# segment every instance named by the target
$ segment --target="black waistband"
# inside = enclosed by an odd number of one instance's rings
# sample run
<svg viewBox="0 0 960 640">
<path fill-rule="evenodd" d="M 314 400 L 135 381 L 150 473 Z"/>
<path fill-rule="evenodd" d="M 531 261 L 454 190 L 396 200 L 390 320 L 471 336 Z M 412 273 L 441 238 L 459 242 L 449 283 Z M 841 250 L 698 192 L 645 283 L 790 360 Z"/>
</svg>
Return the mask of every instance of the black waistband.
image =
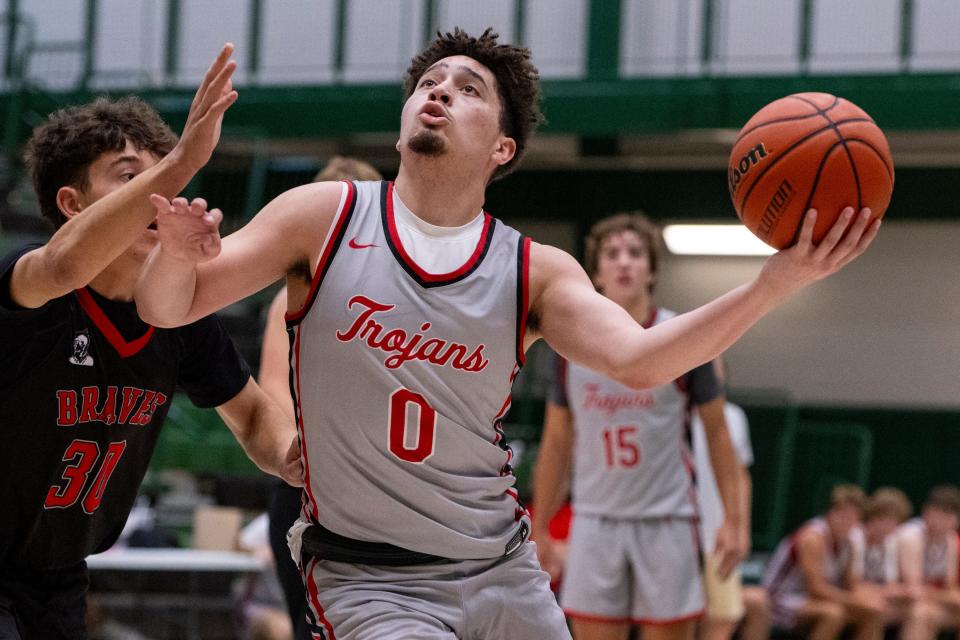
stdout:
<svg viewBox="0 0 960 640">
<path fill-rule="evenodd" d="M 410 550 L 386 543 L 380 543 L 358 540 L 342 536 L 314 523 L 303 532 L 301 550 L 319 559 L 338 562 L 390 566 L 399 566 L 457 562 L 452 559 Z M 503 556 L 509 556 L 525 542 L 529 535 L 529 528 L 526 522 L 521 522 L 520 527 L 507 544 Z"/>
<path fill-rule="evenodd" d="M 304 533 L 302 539 L 302 550 L 307 553 L 320 559 L 338 562 L 392 566 L 412 565 L 453 562 L 452 560 L 438 556 L 414 551 L 386 543 L 378 543 L 358 540 L 339 535 L 317 524 L 312 524 Z"/>
</svg>

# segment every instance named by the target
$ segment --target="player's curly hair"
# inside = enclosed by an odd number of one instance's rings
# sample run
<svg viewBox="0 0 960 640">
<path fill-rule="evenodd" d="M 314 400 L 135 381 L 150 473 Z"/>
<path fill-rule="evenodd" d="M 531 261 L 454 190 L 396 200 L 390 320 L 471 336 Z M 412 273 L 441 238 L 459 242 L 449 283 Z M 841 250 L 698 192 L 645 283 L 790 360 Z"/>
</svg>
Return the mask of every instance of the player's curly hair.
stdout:
<svg viewBox="0 0 960 640">
<path fill-rule="evenodd" d="M 538 69 L 531 63 L 531 53 L 529 49 L 507 44 L 498 44 L 499 34 L 489 27 L 477 38 L 456 27 L 452 33 L 437 33 L 437 38 L 425 49 L 412 59 L 404 78 L 404 101 L 411 96 L 424 72 L 437 61 L 450 56 L 463 55 L 471 58 L 489 68 L 496 80 L 497 92 L 502 105 L 500 121 L 501 130 L 516 142 L 516 153 L 510 161 L 494 170 L 491 180 L 502 178 L 515 169 L 525 152 L 529 139 L 544 119 L 540 110 L 541 95 Z"/>
<path fill-rule="evenodd" d="M 601 245 L 608 236 L 625 231 L 631 231 L 635 233 L 645 242 L 651 274 L 656 275 L 662 242 L 662 237 L 659 227 L 640 211 L 616 213 L 600 220 L 593 225 L 585 239 L 584 266 L 589 276 L 593 278 L 597 272 Z M 652 280 L 648 289 L 652 292 L 656 281 Z"/>
<path fill-rule="evenodd" d="M 40 206 L 41 214 L 57 229 L 67 221 L 56 204 L 57 193 L 61 187 L 72 186 L 82 190 L 89 188 L 89 165 L 106 152 L 123 150 L 128 140 L 139 150 L 146 150 L 161 158 L 169 153 L 177 142 L 177 136 L 162 120 L 154 108 L 140 98 L 129 96 L 117 100 L 101 97 L 87 104 L 59 109 L 35 129 L 24 150 L 24 160 L 30 174 Z"/>
</svg>

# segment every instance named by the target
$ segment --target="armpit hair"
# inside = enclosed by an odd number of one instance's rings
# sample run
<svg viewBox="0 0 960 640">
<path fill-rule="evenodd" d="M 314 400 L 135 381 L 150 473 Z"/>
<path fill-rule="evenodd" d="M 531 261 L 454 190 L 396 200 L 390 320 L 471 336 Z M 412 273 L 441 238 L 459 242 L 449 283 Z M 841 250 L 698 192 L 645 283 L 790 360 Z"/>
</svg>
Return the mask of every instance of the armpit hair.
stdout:
<svg viewBox="0 0 960 640">
<path fill-rule="evenodd" d="M 293 263 L 288 270 L 288 278 L 298 278 L 308 285 L 310 285 L 312 281 L 312 274 L 309 261 L 304 258 Z"/>
</svg>

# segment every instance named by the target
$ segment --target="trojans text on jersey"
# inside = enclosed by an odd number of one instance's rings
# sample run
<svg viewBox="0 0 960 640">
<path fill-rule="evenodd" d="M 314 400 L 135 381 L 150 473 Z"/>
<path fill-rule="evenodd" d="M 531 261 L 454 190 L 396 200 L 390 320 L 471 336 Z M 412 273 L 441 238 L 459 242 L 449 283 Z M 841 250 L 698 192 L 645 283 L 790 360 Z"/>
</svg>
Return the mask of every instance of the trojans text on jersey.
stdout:
<svg viewBox="0 0 960 640">
<path fill-rule="evenodd" d="M 388 369 L 397 369 L 406 362 L 419 360 L 441 367 L 448 364 L 455 369 L 474 373 L 482 371 L 489 362 L 484 356 L 485 344 L 480 344 L 471 351 L 469 346 L 439 338 L 431 338 L 424 340 L 424 335 L 420 333 L 408 334 L 404 329 L 398 328 L 387 330 L 384 334 L 384 326 L 374 319 L 375 315 L 392 310 L 396 305 L 380 303 L 362 295 L 355 295 L 347 302 L 347 309 L 352 310 L 356 307 L 360 307 L 360 312 L 346 332 L 337 331 L 336 336 L 342 342 L 349 342 L 356 338 L 372 349 L 380 350 L 390 355 L 383 362 Z M 423 322 L 420 326 L 420 331 L 427 332 L 432 326 L 430 322 Z"/>
</svg>

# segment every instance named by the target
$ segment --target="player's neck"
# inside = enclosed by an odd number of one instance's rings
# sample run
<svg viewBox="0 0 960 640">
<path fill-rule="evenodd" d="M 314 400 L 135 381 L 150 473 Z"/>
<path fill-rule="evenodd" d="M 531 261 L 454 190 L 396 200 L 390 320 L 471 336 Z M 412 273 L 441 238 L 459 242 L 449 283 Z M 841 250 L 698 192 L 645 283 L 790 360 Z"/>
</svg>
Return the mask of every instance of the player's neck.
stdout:
<svg viewBox="0 0 960 640">
<path fill-rule="evenodd" d="M 402 163 L 394 187 L 405 205 L 420 219 L 434 225 L 448 227 L 462 226 L 474 219 L 483 206 L 485 191 L 485 182 L 474 175 L 460 175 L 456 173 L 430 171 L 427 167 L 417 167 L 415 171 L 407 170 Z"/>
<path fill-rule="evenodd" d="M 118 301 L 132 301 L 134 297 L 134 289 L 143 261 L 125 252 L 111 263 L 90 282 L 88 286 L 107 299 Z"/>
</svg>

